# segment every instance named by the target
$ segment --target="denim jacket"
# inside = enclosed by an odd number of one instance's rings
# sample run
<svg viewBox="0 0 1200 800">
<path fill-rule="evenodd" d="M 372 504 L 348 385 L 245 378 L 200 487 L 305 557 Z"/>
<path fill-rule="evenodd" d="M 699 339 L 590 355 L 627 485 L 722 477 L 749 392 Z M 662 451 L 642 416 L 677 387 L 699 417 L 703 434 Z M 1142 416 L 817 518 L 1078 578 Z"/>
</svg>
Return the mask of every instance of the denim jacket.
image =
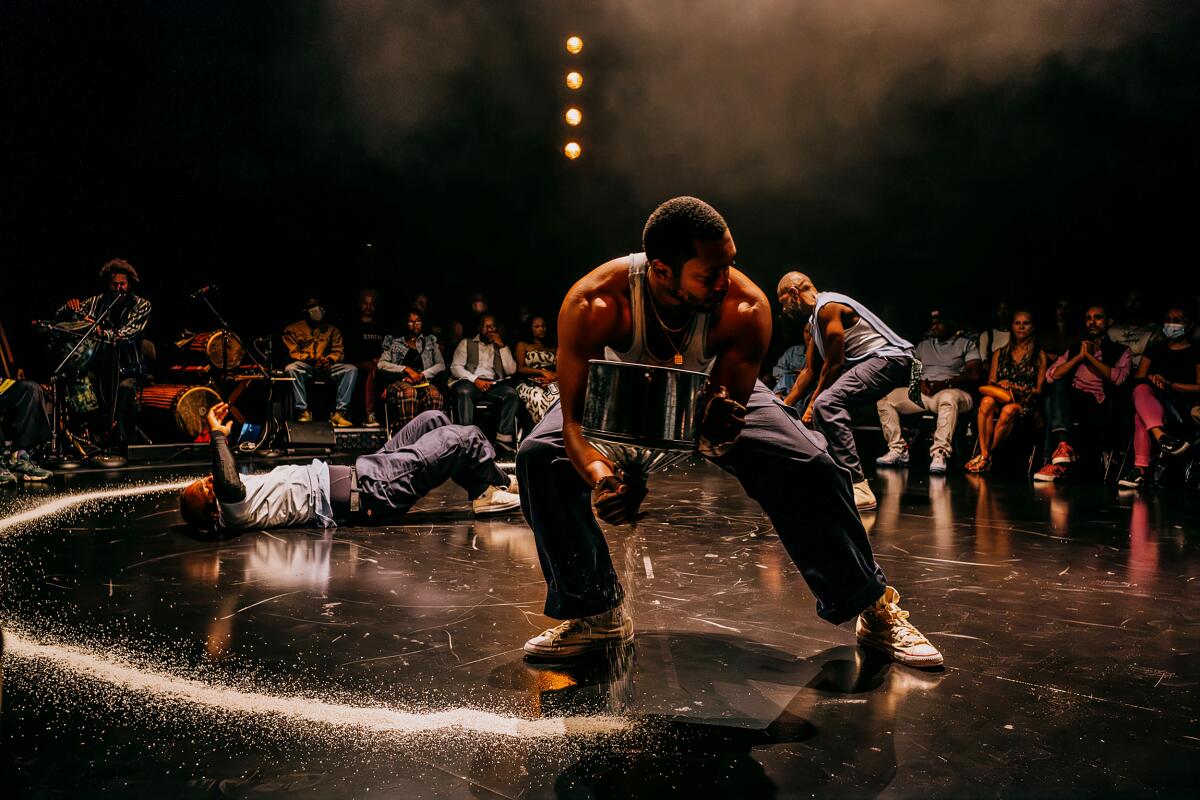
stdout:
<svg viewBox="0 0 1200 800">
<path fill-rule="evenodd" d="M 430 333 L 419 337 L 418 344 L 422 366 L 422 373 L 428 380 L 445 371 L 446 366 L 435 336 Z M 381 356 L 378 365 L 379 369 L 386 372 L 402 372 L 404 360 L 410 349 L 402 336 L 388 336 L 383 339 Z"/>
</svg>

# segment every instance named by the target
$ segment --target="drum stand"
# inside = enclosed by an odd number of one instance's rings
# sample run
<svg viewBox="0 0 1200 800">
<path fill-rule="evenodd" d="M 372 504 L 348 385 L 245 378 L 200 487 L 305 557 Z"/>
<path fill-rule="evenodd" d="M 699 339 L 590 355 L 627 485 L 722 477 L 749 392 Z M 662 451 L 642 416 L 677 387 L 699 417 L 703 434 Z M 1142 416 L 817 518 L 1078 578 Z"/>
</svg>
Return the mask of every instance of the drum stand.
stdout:
<svg viewBox="0 0 1200 800">
<path fill-rule="evenodd" d="M 267 416 L 264 422 L 265 434 L 256 450 L 258 455 L 269 457 L 280 456 L 284 453 L 278 446 L 278 441 L 284 434 L 284 426 L 275 413 L 274 392 L 274 383 L 271 372 L 261 361 L 254 347 L 247 347 L 210 300 L 207 287 L 198 291 L 194 296 L 202 300 L 218 324 L 220 330 L 228 336 L 236 337 L 253 364 L 262 374 L 267 383 L 267 396 L 266 400 Z M 222 363 L 228 365 L 228 353 L 222 352 Z M 227 339 L 223 337 L 221 348 L 225 348 Z"/>
<path fill-rule="evenodd" d="M 77 342 L 54 369 L 51 376 L 52 413 L 51 438 L 51 454 L 46 461 L 59 470 L 70 470 L 82 466 L 82 462 L 73 458 L 64 450 L 65 439 L 86 459 L 89 454 L 80 443 L 81 439 L 76 437 L 66 429 L 60 402 L 61 395 L 60 384 L 63 379 L 62 371 L 88 339 L 89 340 L 122 296 L 116 295 L 102 313 L 98 314 L 88 329 L 82 334 Z M 94 450 L 93 456 L 101 450 L 94 443 L 84 439 Z M 60 427 L 63 431 L 60 440 Z"/>
</svg>

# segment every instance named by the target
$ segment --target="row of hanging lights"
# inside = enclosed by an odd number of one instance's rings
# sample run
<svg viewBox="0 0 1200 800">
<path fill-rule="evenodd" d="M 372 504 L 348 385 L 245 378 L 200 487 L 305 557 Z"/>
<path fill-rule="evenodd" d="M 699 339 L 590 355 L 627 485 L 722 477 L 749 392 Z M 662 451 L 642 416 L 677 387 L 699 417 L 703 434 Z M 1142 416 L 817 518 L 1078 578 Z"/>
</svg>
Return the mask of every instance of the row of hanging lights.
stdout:
<svg viewBox="0 0 1200 800">
<path fill-rule="evenodd" d="M 563 117 L 566 124 L 569 128 L 577 128 L 583 121 L 582 110 L 572 103 L 565 111 Z M 565 80 L 568 90 L 575 92 L 582 88 L 584 81 L 582 73 L 577 70 L 572 70 L 567 73 Z M 563 148 L 564 155 L 571 160 L 579 158 L 582 153 L 582 146 L 572 137 L 566 143 Z M 576 56 L 583 50 L 583 40 L 578 36 L 573 35 L 567 39 L 565 45 L 567 53 L 571 56 Z"/>
</svg>

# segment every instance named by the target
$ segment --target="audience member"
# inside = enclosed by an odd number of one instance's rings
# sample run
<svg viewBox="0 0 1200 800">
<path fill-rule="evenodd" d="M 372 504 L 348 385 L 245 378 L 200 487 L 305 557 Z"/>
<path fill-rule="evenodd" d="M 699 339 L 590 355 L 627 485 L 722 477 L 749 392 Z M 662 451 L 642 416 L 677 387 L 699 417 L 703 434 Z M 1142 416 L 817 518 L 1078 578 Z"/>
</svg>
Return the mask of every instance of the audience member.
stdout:
<svg viewBox="0 0 1200 800">
<path fill-rule="evenodd" d="M 496 438 L 497 447 L 510 451 L 514 450 L 516 413 L 520 399 L 515 389 L 503 380 L 517 373 L 517 368 L 510 350 L 503 342 L 496 328 L 495 318 L 488 313 L 481 317 L 476 335 L 461 341 L 455 350 L 450 368 L 451 378 L 450 388 L 452 392 L 457 425 L 474 425 L 475 404 L 482 403 L 499 406 L 499 420 Z"/>
<path fill-rule="evenodd" d="M 388 334 L 387 327 L 378 314 L 379 293 L 374 289 L 363 289 L 358 296 L 358 314 L 354 322 L 346 326 L 344 337 L 347 362 L 353 364 L 358 371 L 357 381 L 364 386 L 364 396 L 365 426 L 377 427 L 376 402 L 378 396 L 377 365 L 381 354 L 383 342 Z"/>
<path fill-rule="evenodd" d="M 931 474 L 945 474 L 959 413 L 970 411 L 974 403 L 968 391 L 980 383 L 982 363 L 976 344 L 966 337 L 954 332 L 940 312 L 931 312 L 929 334 L 917 344 L 913 354 L 924 365 L 920 386 L 920 406 L 909 398 L 907 386 L 896 388 L 877 402 L 877 409 L 889 452 L 877 459 L 877 466 L 907 466 L 909 456 L 900 425 L 900 414 L 917 414 L 927 411 L 936 414 L 937 418 L 930 454 L 931 458 L 929 470 Z"/>
<path fill-rule="evenodd" d="M 1140 291 L 1132 289 L 1127 296 L 1122 315 L 1108 330 L 1108 337 L 1130 349 L 1132 361 L 1132 368 L 1136 371 L 1146 350 L 1155 334 L 1159 332 L 1159 328 L 1145 311 Z"/>
<path fill-rule="evenodd" d="M 11 455 L 7 459 L 0 457 L 0 487 L 15 485 L 19 478 L 29 481 L 45 481 L 54 474 L 34 462 L 29 451 L 51 439 L 51 426 L 47 413 L 47 406 L 41 386 L 33 381 L 23 380 L 0 379 L 0 440 L 12 441 Z"/>
<path fill-rule="evenodd" d="M 1119 481 L 1121 486 L 1135 489 L 1144 486 L 1151 461 L 1152 444 L 1157 446 L 1160 452 L 1172 456 L 1183 454 L 1191 445 L 1187 440 L 1166 433 L 1168 424 L 1177 431 L 1185 422 L 1190 423 L 1190 411 L 1200 398 L 1200 348 L 1187 340 L 1189 321 L 1184 309 L 1176 307 L 1167 311 L 1161 330 L 1165 340 L 1151 346 L 1143 356 L 1136 375 L 1137 382 L 1133 390 L 1134 424 L 1133 443 L 1134 465 Z"/>
<path fill-rule="evenodd" d="M 538 423 L 547 411 L 559 397 L 556 371 L 557 367 L 556 347 L 549 343 L 549 327 L 544 316 L 531 316 L 527 322 L 524 340 L 517 344 L 515 361 L 522 381 L 517 387 L 517 393 L 523 402 L 534 424 Z"/>
<path fill-rule="evenodd" d="M 291 360 L 284 371 L 294 379 L 293 388 L 298 421 L 311 421 L 313 417 L 308 408 L 308 382 L 315 377 L 328 378 L 336 383 L 335 410 L 329 421 L 337 427 L 347 427 L 353 425 L 346 416 L 352 397 L 357 375 L 356 367 L 344 362 L 344 345 L 341 332 L 324 320 L 325 310 L 318 298 L 310 298 L 304 305 L 304 318 L 286 327 L 281 338 Z"/>
<path fill-rule="evenodd" d="M 389 423 L 393 430 L 399 429 L 426 410 L 442 410 L 444 397 L 431 381 L 447 369 L 435 335 L 423 333 L 423 318 L 420 312 L 414 309 L 408 312 L 404 336 L 387 336 L 384 340 L 378 365 L 386 401 L 389 405 Z"/>
<path fill-rule="evenodd" d="M 995 308 L 994 315 L 989 327 L 981 334 L 978 343 L 978 348 L 982 359 L 990 364 L 992 355 L 1006 346 L 1010 339 L 1012 316 L 1008 302 L 1001 299 Z"/>
<path fill-rule="evenodd" d="M 1076 331 L 1072 308 L 1069 300 L 1064 298 L 1057 301 L 1055 308 L 1055 321 L 1053 326 L 1042 333 L 1039 339 L 1041 347 L 1045 352 L 1048 360 L 1052 362 L 1065 352 L 1076 338 Z"/>
<path fill-rule="evenodd" d="M 972 473 L 984 472 L 990 469 L 993 452 L 1005 441 L 1019 420 L 1036 413 L 1041 398 L 1048 357 L 1034 336 L 1033 316 L 1026 310 L 1018 310 L 1013 316 L 1008 343 L 991 356 L 988 381 L 980 390 L 981 399 L 977 416 L 977 430 L 979 453 L 968 462 L 964 469 Z"/>
<path fill-rule="evenodd" d="M 1046 381 L 1050 386 L 1047 398 L 1047 413 L 1051 442 L 1055 447 L 1048 464 L 1034 475 L 1034 481 L 1052 482 L 1062 478 L 1078 458 L 1071 444 L 1071 425 L 1074 420 L 1086 421 L 1093 429 L 1108 430 L 1112 421 L 1113 403 L 1112 391 L 1126 382 L 1131 370 L 1131 355 L 1129 349 L 1107 337 L 1109 319 L 1103 306 L 1093 305 L 1086 311 L 1084 337 L 1070 345 L 1046 371 Z"/>
<path fill-rule="evenodd" d="M 876 508 L 877 501 L 865 477 L 854 441 L 849 404 L 881 398 L 894 388 L 909 384 L 912 368 L 912 344 L 898 335 L 862 303 L 844 294 L 819 292 L 809 277 L 798 272 L 784 274 L 777 287 L 777 297 L 785 314 L 792 316 L 811 315 L 813 346 L 806 355 L 806 363 L 792 390 L 801 396 L 813 378 L 817 356 L 822 364 L 812 399 L 802 417 L 803 423 L 815 426 L 827 440 L 829 453 L 837 463 L 850 472 L 857 507 L 860 511 Z"/>
</svg>

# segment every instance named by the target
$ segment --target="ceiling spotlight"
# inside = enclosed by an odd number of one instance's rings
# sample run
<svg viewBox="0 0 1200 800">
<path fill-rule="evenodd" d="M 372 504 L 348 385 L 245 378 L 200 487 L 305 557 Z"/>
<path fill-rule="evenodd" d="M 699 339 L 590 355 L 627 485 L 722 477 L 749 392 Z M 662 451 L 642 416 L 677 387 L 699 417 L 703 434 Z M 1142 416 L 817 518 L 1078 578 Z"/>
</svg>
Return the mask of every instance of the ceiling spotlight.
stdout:
<svg viewBox="0 0 1200 800">
<path fill-rule="evenodd" d="M 569 88 L 573 90 L 579 89 L 583 84 L 583 77 L 581 73 L 572 70 L 566 77 L 566 83 Z"/>
<path fill-rule="evenodd" d="M 565 120 L 568 125 L 573 126 L 578 126 L 582 120 L 582 112 L 577 108 L 571 107 L 565 113 Z"/>
<path fill-rule="evenodd" d="M 583 40 L 577 36 L 572 36 L 566 40 L 566 48 L 569 53 L 574 54 L 578 54 L 583 48 Z"/>
<path fill-rule="evenodd" d="M 573 160 L 577 159 L 581 155 L 582 149 L 580 145 L 576 142 L 572 141 L 567 143 L 564 147 L 564 154 L 568 159 Z"/>
</svg>

